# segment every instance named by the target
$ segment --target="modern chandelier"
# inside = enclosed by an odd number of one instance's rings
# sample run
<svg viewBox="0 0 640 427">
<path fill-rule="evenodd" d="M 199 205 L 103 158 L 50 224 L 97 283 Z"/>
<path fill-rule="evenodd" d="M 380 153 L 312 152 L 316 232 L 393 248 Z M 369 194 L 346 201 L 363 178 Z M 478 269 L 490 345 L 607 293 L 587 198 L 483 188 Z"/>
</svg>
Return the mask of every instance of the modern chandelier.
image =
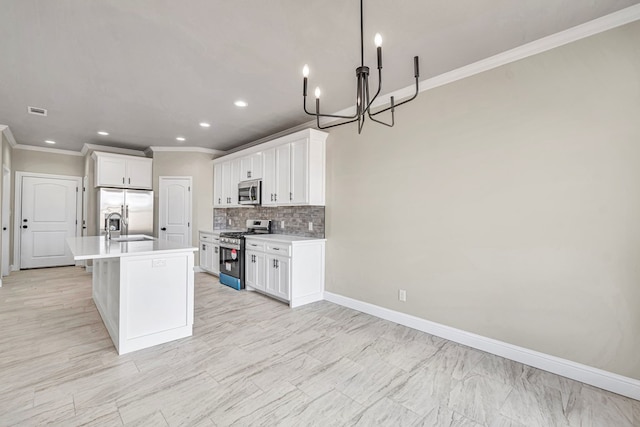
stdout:
<svg viewBox="0 0 640 427">
<path fill-rule="evenodd" d="M 394 97 L 390 96 L 390 106 L 381 110 L 372 113 L 371 110 L 372 105 L 380 93 L 382 86 L 382 36 L 378 33 L 375 35 L 374 42 L 377 48 L 378 88 L 373 98 L 370 98 L 369 82 L 369 67 L 364 65 L 364 48 L 363 35 L 364 31 L 363 16 L 363 0 L 360 1 L 361 66 L 356 69 L 357 84 L 356 101 L 356 110 L 354 115 L 349 116 L 326 114 L 320 113 L 320 98 L 321 92 L 319 87 L 315 88 L 316 105 L 315 112 L 308 112 L 306 103 L 309 68 L 306 64 L 303 69 L 303 106 L 305 113 L 316 117 L 318 129 L 326 129 L 351 123 L 358 121 L 358 133 L 360 134 L 367 116 L 374 122 L 390 127 L 394 126 L 394 116 L 395 108 L 406 103 L 411 101 L 417 97 L 419 89 L 419 60 L 418 56 L 414 56 L 415 94 L 411 97 L 395 105 Z M 343 119 L 341 122 L 325 126 L 320 126 L 320 117 L 326 118 Z M 391 114 L 390 124 L 373 117 L 390 110 Z"/>
</svg>

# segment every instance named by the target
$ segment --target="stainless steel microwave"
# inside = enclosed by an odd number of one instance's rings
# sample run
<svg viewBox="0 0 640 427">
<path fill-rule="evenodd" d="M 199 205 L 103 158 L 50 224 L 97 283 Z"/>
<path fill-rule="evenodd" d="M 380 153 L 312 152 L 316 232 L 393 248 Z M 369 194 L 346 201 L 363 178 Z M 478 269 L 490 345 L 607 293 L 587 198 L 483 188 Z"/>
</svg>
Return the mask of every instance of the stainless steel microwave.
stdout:
<svg viewBox="0 0 640 427">
<path fill-rule="evenodd" d="M 244 205 L 260 205 L 261 203 L 262 183 L 260 179 L 253 180 L 243 181 L 238 184 L 238 198 L 239 204 Z"/>
</svg>

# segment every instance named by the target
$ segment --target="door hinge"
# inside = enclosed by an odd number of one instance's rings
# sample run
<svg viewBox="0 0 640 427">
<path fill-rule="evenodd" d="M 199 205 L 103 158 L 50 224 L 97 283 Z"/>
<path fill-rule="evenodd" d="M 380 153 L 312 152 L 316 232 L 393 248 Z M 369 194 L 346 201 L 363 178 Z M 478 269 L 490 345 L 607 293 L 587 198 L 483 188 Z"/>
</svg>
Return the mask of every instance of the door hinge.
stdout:
<svg viewBox="0 0 640 427">
<path fill-rule="evenodd" d="M 188 187 L 188 191 L 191 191 L 191 189 L 189 185 Z"/>
<path fill-rule="evenodd" d="M 77 219 L 75 222 L 76 226 L 78 223 Z"/>
</svg>

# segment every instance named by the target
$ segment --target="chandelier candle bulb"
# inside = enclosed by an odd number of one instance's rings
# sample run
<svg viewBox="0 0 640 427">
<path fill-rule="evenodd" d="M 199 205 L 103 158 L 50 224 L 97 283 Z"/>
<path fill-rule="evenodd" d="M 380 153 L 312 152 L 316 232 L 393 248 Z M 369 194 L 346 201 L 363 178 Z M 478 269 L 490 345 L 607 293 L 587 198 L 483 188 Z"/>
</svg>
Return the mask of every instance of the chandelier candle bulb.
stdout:
<svg viewBox="0 0 640 427">
<path fill-rule="evenodd" d="M 316 87 L 315 92 L 315 96 L 318 100 L 320 98 L 321 92 L 320 88 L 318 87 Z"/>
<path fill-rule="evenodd" d="M 308 81 L 309 69 L 308 65 L 305 64 L 303 68 L 303 97 L 306 97 L 307 95 L 307 87 Z"/>
</svg>

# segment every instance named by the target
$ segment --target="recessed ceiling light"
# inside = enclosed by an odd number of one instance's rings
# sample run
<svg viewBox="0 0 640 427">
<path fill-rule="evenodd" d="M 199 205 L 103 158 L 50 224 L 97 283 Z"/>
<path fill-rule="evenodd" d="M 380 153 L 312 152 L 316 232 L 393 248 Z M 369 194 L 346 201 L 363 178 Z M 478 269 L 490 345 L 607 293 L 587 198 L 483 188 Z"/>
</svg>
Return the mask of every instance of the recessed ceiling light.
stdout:
<svg viewBox="0 0 640 427">
<path fill-rule="evenodd" d="M 104 136 L 108 136 L 109 134 L 108 132 L 104 131 L 98 131 L 97 133 L 100 135 Z"/>
<path fill-rule="evenodd" d="M 200 122 L 199 125 L 204 128 L 209 128 L 211 125 L 209 123 L 205 122 Z"/>
<path fill-rule="evenodd" d="M 243 108 L 248 106 L 248 103 L 246 101 L 240 100 L 238 100 L 233 103 L 238 107 L 239 107 Z"/>
<path fill-rule="evenodd" d="M 55 144 L 56 142 L 52 140 L 45 140 L 44 142 L 48 144 Z"/>
<path fill-rule="evenodd" d="M 176 140 L 182 142 L 186 141 L 186 138 L 182 137 L 176 137 Z"/>
</svg>

